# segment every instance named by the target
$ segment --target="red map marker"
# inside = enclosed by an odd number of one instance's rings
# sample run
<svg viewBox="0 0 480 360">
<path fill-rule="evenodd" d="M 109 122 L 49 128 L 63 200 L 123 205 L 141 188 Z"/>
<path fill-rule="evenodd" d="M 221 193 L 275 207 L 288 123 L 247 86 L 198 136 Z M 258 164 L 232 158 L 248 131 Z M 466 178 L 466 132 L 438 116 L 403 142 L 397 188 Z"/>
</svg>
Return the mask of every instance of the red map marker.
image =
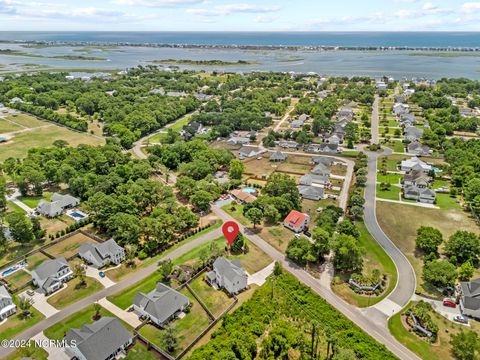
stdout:
<svg viewBox="0 0 480 360">
<path fill-rule="evenodd" d="M 234 241 L 238 235 L 239 233 L 239 227 L 237 223 L 233 221 L 228 221 L 224 223 L 222 227 L 222 231 L 224 235 L 227 240 L 230 247 L 231 248 Z"/>
</svg>

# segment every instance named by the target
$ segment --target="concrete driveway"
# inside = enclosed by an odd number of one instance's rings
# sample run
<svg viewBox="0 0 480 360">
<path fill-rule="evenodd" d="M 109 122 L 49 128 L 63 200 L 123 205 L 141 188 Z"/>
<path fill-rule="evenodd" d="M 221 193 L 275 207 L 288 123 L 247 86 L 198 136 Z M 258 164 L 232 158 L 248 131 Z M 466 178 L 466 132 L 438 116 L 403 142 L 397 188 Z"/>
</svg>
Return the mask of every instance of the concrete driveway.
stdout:
<svg viewBox="0 0 480 360">
<path fill-rule="evenodd" d="M 106 288 L 110 287 L 116 284 L 114 282 L 106 276 L 102 277 L 99 274 L 99 270 L 91 266 L 86 266 L 86 276 L 93 278 L 99 282 Z"/>
<path fill-rule="evenodd" d="M 54 347 L 50 345 L 49 344 L 50 339 L 46 337 L 43 332 L 43 331 L 33 337 L 32 340 L 36 341 L 39 347 L 40 345 L 44 350 L 48 352 L 48 359 L 63 360 L 69 360 L 71 357 L 68 355 L 63 347 Z"/>
<path fill-rule="evenodd" d="M 247 283 L 248 285 L 252 284 L 256 284 L 260 286 L 264 284 L 266 282 L 266 278 L 272 273 L 274 268 L 275 262 L 272 262 L 272 263 L 268 265 L 264 268 L 257 272 L 253 274 L 248 276 Z"/>
<path fill-rule="evenodd" d="M 130 325 L 135 328 L 141 324 L 141 322 L 138 317 L 138 315 L 133 312 L 134 311 L 129 312 L 122 309 L 117 306 L 109 301 L 105 298 L 101 298 L 98 302 L 100 305 L 112 313 L 119 318 L 126 322 Z"/>
<path fill-rule="evenodd" d="M 30 298 L 34 301 L 33 302 L 32 306 L 37 310 L 43 314 L 47 318 L 57 313 L 59 311 L 47 302 L 48 297 L 47 297 L 37 289 L 36 289 L 33 296 L 28 295 L 26 291 L 20 294 L 19 296 L 24 297 Z M 63 288 L 60 290 L 59 291 L 63 291 Z M 55 295 L 58 291 L 54 293 Z"/>
<path fill-rule="evenodd" d="M 418 301 L 422 300 L 431 304 L 433 309 L 439 314 L 451 321 L 454 322 L 453 318 L 456 316 L 461 315 L 463 316 L 460 310 L 460 307 L 458 306 L 455 308 L 448 307 L 443 305 L 443 301 L 439 300 L 434 300 L 417 295 L 414 295 L 412 299 Z M 468 324 L 463 324 L 455 322 L 457 324 L 463 325 L 466 326 L 471 326 Z"/>
</svg>

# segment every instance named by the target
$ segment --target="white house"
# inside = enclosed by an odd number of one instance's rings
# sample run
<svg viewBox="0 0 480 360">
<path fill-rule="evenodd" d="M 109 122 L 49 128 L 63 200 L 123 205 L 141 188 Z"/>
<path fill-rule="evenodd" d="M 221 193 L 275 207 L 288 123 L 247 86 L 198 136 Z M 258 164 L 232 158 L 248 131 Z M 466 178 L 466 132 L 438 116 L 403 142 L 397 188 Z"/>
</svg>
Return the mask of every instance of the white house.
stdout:
<svg viewBox="0 0 480 360">
<path fill-rule="evenodd" d="M 297 233 L 304 231 L 308 227 L 310 219 L 309 215 L 300 212 L 296 210 L 292 210 L 283 221 L 284 226 L 288 228 Z"/>
<path fill-rule="evenodd" d="M 125 260 L 125 252 L 124 248 L 118 245 L 112 238 L 102 243 L 96 244 L 85 243 L 81 245 L 79 249 L 79 256 L 83 259 L 89 264 L 97 268 L 100 268 L 109 264 L 117 265 Z"/>
<path fill-rule="evenodd" d="M 247 287 L 248 276 L 238 260 L 229 260 L 223 257 L 218 257 L 213 264 L 213 270 L 206 274 L 206 279 L 212 286 L 225 289 L 230 294 L 237 294 Z"/>
<path fill-rule="evenodd" d="M 401 103 L 396 103 L 393 107 L 393 111 L 395 115 L 401 115 L 409 112 L 409 105 Z"/>
<path fill-rule="evenodd" d="M 5 286 L 1 285 L 3 286 L 0 286 L 0 321 L 16 313 L 16 306 L 13 302 L 12 298 Z"/>
<path fill-rule="evenodd" d="M 411 158 L 404 160 L 401 163 L 401 170 L 407 172 L 411 170 L 418 165 L 426 172 L 428 172 L 432 170 L 432 166 L 424 162 L 417 157 L 415 156 Z"/>
</svg>

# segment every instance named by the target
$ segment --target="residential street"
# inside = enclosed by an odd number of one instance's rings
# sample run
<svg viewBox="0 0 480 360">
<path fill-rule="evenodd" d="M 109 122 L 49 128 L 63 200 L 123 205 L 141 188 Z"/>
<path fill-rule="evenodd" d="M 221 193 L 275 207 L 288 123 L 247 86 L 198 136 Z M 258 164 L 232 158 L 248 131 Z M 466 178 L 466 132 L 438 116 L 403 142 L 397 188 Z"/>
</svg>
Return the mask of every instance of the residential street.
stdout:
<svg viewBox="0 0 480 360">
<path fill-rule="evenodd" d="M 127 277 L 121 281 L 110 287 L 102 290 L 75 303 L 57 312 L 50 317 L 43 320 L 15 337 L 14 339 L 19 340 L 19 339 L 26 340 L 30 339 L 56 323 L 62 320 L 84 308 L 100 300 L 101 299 L 119 292 L 146 278 L 152 273 L 158 269 L 157 262 L 145 268 L 132 273 L 131 276 Z M 171 259 L 174 259 L 190 251 L 196 247 L 208 241 L 216 238 L 222 235 L 221 229 L 216 229 L 194 240 L 179 247 L 160 259 L 159 261 Z M 4 358 L 16 349 L 13 348 L 6 348 L 0 347 L 0 358 Z"/>
</svg>

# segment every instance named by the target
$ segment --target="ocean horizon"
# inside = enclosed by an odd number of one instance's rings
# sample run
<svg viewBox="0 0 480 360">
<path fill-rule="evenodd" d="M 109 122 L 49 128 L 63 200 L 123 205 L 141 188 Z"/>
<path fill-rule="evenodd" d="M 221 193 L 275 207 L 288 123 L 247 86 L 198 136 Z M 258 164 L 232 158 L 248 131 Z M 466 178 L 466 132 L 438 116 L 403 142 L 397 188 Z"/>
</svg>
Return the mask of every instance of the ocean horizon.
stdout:
<svg viewBox="0 0 480 360">
<path fill-rule="evenodd" d="M 187 31 L 183 32 L 173 31 L 47 31 L 0 31 L 0 41 L 7 42 L 23 41 L 30 42 L 89 42 L 112 43 L 153 44 L 223 45 L 258 46 L 333 46 L 356 47 L 384 47 L 453 48 L 480 48 L 480 32 L 460 32 L 448 31 L 428 32 L 424 31 L 384 32 L 373 31 L 357 32 L 348 31 L 342 32 L 216 32 L 209 31 L 197 32 Z"/>
</svg>

